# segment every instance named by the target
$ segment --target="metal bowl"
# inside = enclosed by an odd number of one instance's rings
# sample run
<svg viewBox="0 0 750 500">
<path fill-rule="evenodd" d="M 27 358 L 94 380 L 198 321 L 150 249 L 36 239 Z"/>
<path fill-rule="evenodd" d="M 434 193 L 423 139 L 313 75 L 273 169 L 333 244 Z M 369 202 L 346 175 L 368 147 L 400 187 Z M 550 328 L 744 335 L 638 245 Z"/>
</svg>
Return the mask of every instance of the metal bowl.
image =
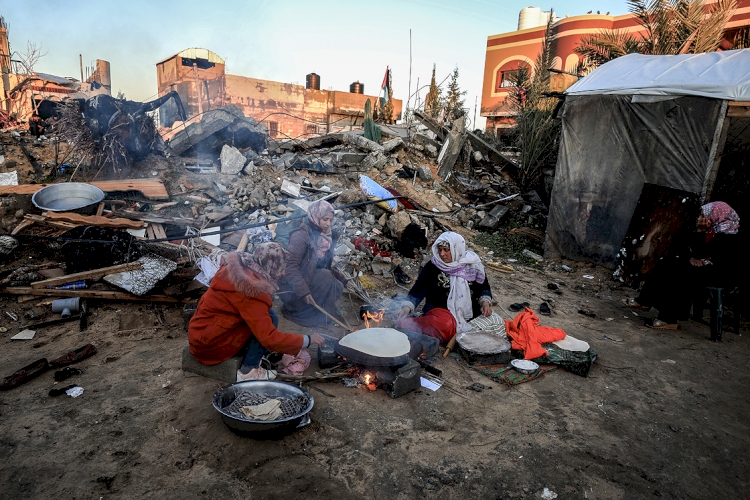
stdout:
<svg viewBox="0 0 750 500">
<path fill-rule="evenodd" d="M 530 374 L 535 372 L 539 369 L 539 365 L 532 361 L 520 359 L 513 359 L 510 363 L 513 368 L 520 373 L 525 374 Z"/>
<path fill-rule="evenodd" d="M 236 383 L 219 389 L 214 395 L 212 402 L 214 407 L 219 413 L 225 424 L 234 431 L 240 433 L 285 433 L 306 425 L 310 422 L 308 415 L 314 404 L 314 399 L 309 392 L 290 384 L 274 381 L 247 381 Z M 293 398 L 299 396 L 305 396 L 309 402 L 306 408 L 296 415 L 276 420 L 262 421 L 236 418 L 222 409 L 230 405 L 241 392 L 248 392 L 273 398 L 280 397 Z"/>
<path fill-rule="evenodd" d="M 55 212 L 58 211 L 69 211 L 76 210 L 96 204 L 102 201 L 105 197 L 105 193 L 97 187 L 86 183 L 80 183 L 68 182 L 49 185 L 34 193 L 32 197 L 32 201 L 35 206 L 43 210 Z"/>
</svg>

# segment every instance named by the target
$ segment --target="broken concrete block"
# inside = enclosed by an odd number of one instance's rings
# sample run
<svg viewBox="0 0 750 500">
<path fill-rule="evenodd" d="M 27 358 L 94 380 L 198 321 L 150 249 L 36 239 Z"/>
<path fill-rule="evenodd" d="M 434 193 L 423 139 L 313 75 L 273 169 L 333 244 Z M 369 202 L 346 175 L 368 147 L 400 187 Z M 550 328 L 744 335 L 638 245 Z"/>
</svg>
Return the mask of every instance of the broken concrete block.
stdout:
<svg viewBox="0 0 750 500">
<path fill-rule="evenodd" d="M 501 219 L 508 213 L 509 209 L 509 208 L 503 205 L 497 205 L 490 211 L 489 215 L 496 218 Z"/>
<path fill-rule="evenodd" d="M 395 238 L 400 239 L 404 230 L 411 222 L 411 218 L 409 214 L 404 211 L 400 211 L 390 217 L 387 222 L 387 226 L 391 233 Z"/>
<path fill-rule="evenodd" d="M 424 147 L 429 157 L 436 158 L 438 154 L 438 149 L 436 146 L 430 145 L 429 144 Z"/>
<path fill-rule="evenodd" d="M 374 141 L 368 139 L 361 135 L 354 134 L 350 133 L 344 133 L 342 139 L 342 143 L 354 146 L 364 151 L 375 152 L 383 153 L 384 149 L 383 146 Z"/>
<path fill-rule="evenodd" d="M 331 153 L 331 157 L 335 166 L 340 167 L 359 166 L 362 162 L 368 155 L 365 153 L 350 152 L 342 151 Z"/>
<path fill-rule="evenodd" d="M 383 150 L 387 153 L 404 147 L 405 145 L 403 141 L 399 136 L 394 139 L 387 141 L 382 144 Z"/>
<path fill-rule="evenodd" d="M 190 123 L 176 134 L 169 141 L 169 147 L 174 155 L 181 155 L 194 151 L 218 153 L 226 143 L 239 148 L 249 147 L 256 151 L 262 151 L 266 146 L 268 132 L 265 125 L 259 124 L 251 118 L 247 117 L 233 104 L 205 112 L 200 121 Z"/>
<path fill-rule="evenodd" d="M 392 265 L 391 258 L 389 257 L 384 258 L 379 255 L 376 255 L 371 262 L 371 266 L 374 274 L 383 276 L 383 278 L 392 278 L 393 276 L 391 269 Z"/>
<path fill-rule="evenodd" d="M 283 179 L 282 184 L 280 190 L 283 193 L 293 197 L 299 197 L 301 188 L 300 184 L 292 182 L 287 179 Z"/>
<path fill-rule="evenodd" d="M 221 168 L 221 173 L 224 174 L 235 175 L 241 172 L 247 160 L 237 148 L 225 144 L 222 148 L 220 156 Z"/>
<path fill-rule="evenodd" d="M 245 158 L 250 161 L 253 161 L 261 157 L 254 151 L 252 149 L 248 149 L 248 150 L 243 153 L 242 153 Z"/>
<path fill-rule="evenodd" d="M 430 168 L 426 166 L 419 166 L 417 170 L 418 177 L 423 181 L 426 182 L 430 182 L 433 180 L 433 176 L 432 172 Z"/>
<path fill-rule="evenodd" d="M 214 379 L 229 383 L 236 383 L 237 376 L 237 372 L 242 365 L 243 357 L 236 356 L 216 365 L 208 366 L 202 364 L 193 357 L 189 350 L 189 345 L 183 349 L 182 360 L 182 371 L 187 372 L 194 373 L 205 377 Z"/>
<path fill-rule="evenodd" d="M 361 170 L 366 171 L 374 168 L 375 169 L 380 170 L 386 165 L 388 158 L 379 152 L 374 152 L 370 154 L 361 162 L 360 167 Z"/>
</svg>

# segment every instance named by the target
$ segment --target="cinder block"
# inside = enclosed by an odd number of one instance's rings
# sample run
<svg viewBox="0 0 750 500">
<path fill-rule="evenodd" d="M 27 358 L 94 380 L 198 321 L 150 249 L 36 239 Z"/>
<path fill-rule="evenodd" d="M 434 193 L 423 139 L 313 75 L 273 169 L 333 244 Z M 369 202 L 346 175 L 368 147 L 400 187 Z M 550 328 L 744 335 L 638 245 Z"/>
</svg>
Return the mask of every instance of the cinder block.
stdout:
<svg viewBox="0 0 750 500">
<path fill-rule="evenodd" d="M 231 358 L 226 361 L 216 365 L 208 366 L 204 365 L 195 359 L 189 351 L 189 346 L 186 346 L 183 351 L 182 360 L 182 367 L 183 371 L 197 374 L 206 377 L 230 383 L 236 382 L 237 378 L 237 372 L 240 368 L 242 363 L 243 357 L 237 356 Z"/>
<path fill-rule="evenodd" d="M 421 387 L 421 367 L 418 362 L 414 360 L 410 360 L 407 364 L 397 370 L 394 374 L 395 376 L 392 381 L 389 381 L 383 384 L 383 389 L 393 398 L 397 398 Z"/>
</svg>

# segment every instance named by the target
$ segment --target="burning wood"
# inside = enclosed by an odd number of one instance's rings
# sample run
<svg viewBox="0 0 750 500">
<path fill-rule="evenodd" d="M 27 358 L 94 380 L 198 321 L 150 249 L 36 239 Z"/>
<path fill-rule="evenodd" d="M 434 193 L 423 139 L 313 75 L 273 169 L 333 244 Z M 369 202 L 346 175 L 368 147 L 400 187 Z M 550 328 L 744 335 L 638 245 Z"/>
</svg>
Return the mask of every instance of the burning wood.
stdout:
<svg viewBox="0 0 750 500">
<path fill-rule="evenodd" d="M 376 327 L 380 326 L 384 316 L 385 311 L 383 310 L 372 312 L 368 310 L 362 313 L 362 317 L 365 323 L 366 328 Z"/>
</svg>

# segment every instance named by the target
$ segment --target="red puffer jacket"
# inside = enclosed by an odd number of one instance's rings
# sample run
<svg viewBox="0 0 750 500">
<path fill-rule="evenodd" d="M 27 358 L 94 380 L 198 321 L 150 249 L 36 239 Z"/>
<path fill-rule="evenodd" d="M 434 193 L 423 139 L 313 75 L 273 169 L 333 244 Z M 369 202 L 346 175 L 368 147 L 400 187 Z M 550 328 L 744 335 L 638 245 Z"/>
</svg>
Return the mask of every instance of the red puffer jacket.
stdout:
<svg viewBox="0 0 750 500">
<path fill-rule="evenodd" d="M 304 336 L 295 334 L 283 333 L 274 327 L 269 314 L 272 303 L 273 286 L 267 281 L 241 264 L 239 257 L 235 252 L 223 256 L 223 264 L 214 277 L 208 290 L 200 299 L 197 310 L 189 323 L 188 336 L 191 354 L 201 363 L 207 365 L 215 365 L 227 360 L 238 352 L 253 334 L 266 349 L 290 355 L 297 355 L 304 344 Z"/>
</svg>

